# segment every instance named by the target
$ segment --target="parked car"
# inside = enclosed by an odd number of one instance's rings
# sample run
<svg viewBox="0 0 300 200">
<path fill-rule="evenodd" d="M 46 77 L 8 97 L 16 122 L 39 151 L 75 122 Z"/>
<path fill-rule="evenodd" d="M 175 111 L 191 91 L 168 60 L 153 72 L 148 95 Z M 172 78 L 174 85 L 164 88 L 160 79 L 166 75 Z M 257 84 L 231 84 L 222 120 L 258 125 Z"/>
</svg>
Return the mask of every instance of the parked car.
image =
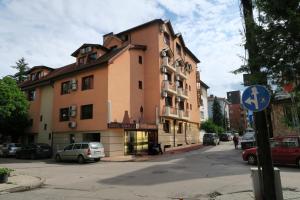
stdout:
<svg viewBox="0 0 300 200">
<path fill-rule="evenodd" d="M 220 141 L 231 141 L 233 137 L 232 137 L 231 133 L 223 133 L 219 135 Z"/>
<path fill-rule="evenodd" d="M 2 156 L 5 157 L 11 156 L 15 156 L 18 149 L 19 150 L 21 148 L 21 144 L 17 143 L 6 143 L 2 145 Z"/>
<path fill-rule="evenodd" d="M 220 142 L 220 140 L 217 134 L 215 133 L 205 133 L 203 137 L 203 145 L 218 145 Z"/>
<path fill-rule="evenodd" d="M 77 143 L 71 144 L 65 147 L 62 151 L 58 151 L 55 156 L 55 161 L 59 162 L 63 160 L 77 160 L 78 162 L 79 163 L 83 163 L 88 160 L 93 160 L 97 162 L 100 161 L 101 158 L 105 157 L 104 148 L 102 144 L 103 143 L 95 142 L 80 142 L 82 143 Z"/>
<path fill-rule="evenodd" d="M 240 141 L 241 148 L 244 150 L 244 149 L 248 149 L 253 147 L 256 146 L 255 132 L 248 132 L 246 133 L 245 133 L 242 137 Z"/>
<path fill-rule="evenodd" d="M 51 158 L 52 156 L 52 148 L 47 144 L 42 143 L 39 143 L 35 144 L 30 144 L 22 146 L 21 149 L 17 150 L 16 154 L 16 158 L 34 159 L 41 158 Z"/>
<path fill-rule="evenodd" d="M 300 136 L 292 135 L 290 136 L 284 136 L 272 138 L 270 141 L 270 143 L 272 154 L 272 158 L 273 162 L 279 164 L 292 165 L 296 165 L 300 168 Z M 254 148 L 248 149 L 244 151 L 242 155 L 243 159 L 243 160 L 248 162 L 248 164 L 252 164 L 252 165 L 257 163 L 257 151 L 256 147 Z"/>
</svg>

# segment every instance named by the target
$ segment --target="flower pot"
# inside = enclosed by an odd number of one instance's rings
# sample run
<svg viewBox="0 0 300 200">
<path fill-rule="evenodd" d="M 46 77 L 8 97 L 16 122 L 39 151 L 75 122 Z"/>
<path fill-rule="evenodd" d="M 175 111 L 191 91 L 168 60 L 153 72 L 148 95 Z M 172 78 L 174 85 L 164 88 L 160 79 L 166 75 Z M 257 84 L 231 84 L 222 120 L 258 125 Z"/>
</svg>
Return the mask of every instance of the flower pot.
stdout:
<svg viewBox="0 0 300 200">
<path fill-rule="evenodd" d="M 0 185 L 1 183 L 5 183 L 9 180 L 8 179 L 9 174 L 0 174 Z"/>
</svg>

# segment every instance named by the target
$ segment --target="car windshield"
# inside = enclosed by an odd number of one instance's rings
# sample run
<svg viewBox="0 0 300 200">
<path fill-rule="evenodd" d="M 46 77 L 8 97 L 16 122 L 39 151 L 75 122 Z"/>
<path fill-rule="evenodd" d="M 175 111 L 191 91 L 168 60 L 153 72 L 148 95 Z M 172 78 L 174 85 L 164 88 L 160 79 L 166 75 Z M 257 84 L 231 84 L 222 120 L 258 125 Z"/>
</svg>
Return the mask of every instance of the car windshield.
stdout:
<svg viewBox="0 0 300 200">
<path fill-rule="evenodd" d="M 247 133 L 243 136 L 243 140 L 253 140 L 254 138 L 254 133 Z"/>
<path fill-rule="evenodd" d="M 93 150 L 94 149 L 103 148 L 103 145 L 100 143 L 91 143 L 90 146 Z"/>
<path fill-rule="evenodd" d="M 206 134 L 203 136 L 209 138 L 212 137 L 214 136 L 211 134 Z"/>
</svg>

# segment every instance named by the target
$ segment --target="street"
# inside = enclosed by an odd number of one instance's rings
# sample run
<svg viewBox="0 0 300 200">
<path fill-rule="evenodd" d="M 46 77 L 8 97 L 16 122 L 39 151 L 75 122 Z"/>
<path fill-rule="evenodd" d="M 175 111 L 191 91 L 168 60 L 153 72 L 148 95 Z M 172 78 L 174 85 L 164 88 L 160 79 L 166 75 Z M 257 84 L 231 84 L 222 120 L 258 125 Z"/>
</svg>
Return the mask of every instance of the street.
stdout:
<svg viewBox="0 0 300 200">
<path fill-rule="evenodd" d="M 46 178 L 46 184 L 41 188 L 26 192 L 6 194 L 1 195 L 1 200 L 5 200 L 60 199 L 103 199 L 107 200 L 130 199 L 209 199 L 209 195 L 215 193 L 225 194 L 243 191 L 252 190 L 250 175 L 250 166 L 243 162 L 241 156 L 242 150 L 235 150 L 232 142 L 224 142 L 217 146 L 206 146 L 201 149 L 186 153 L 161 157 L 147 162 L 107 162 L 89 163 L 81 165 L 76 163 L 56 163 L 51 160 L 17 160 L 13 158 L 0 160 L 0 167 L 8 167 L 16 169 L 18 173 L 42 177 Z M 296 187 L 300 188 L 300 170 L 295 167 L 288 167 L 278 166 L 281 170 L 281 179 L 283 187 L 292 189 Z"/>
</svg>

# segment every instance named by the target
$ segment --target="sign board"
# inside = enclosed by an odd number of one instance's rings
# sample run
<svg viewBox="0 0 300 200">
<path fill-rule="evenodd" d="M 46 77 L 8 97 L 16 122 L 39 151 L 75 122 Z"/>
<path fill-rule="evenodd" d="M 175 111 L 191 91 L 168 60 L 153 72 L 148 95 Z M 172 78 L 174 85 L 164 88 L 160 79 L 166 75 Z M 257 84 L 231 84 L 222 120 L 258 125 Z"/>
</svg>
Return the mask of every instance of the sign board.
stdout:
<svg viewBox="0 0 300 200">
<path fill-rule="evenodd" d="M 254 112 L 258 112 L 263 110 L 267 108 L 270 102 L 270 94 L 267 88 L 261 85 L 251 85 L 253 86 L 249 86 L 243 93 L 242 98 L 242 102 L 245 108 Z"/>
</svg>

